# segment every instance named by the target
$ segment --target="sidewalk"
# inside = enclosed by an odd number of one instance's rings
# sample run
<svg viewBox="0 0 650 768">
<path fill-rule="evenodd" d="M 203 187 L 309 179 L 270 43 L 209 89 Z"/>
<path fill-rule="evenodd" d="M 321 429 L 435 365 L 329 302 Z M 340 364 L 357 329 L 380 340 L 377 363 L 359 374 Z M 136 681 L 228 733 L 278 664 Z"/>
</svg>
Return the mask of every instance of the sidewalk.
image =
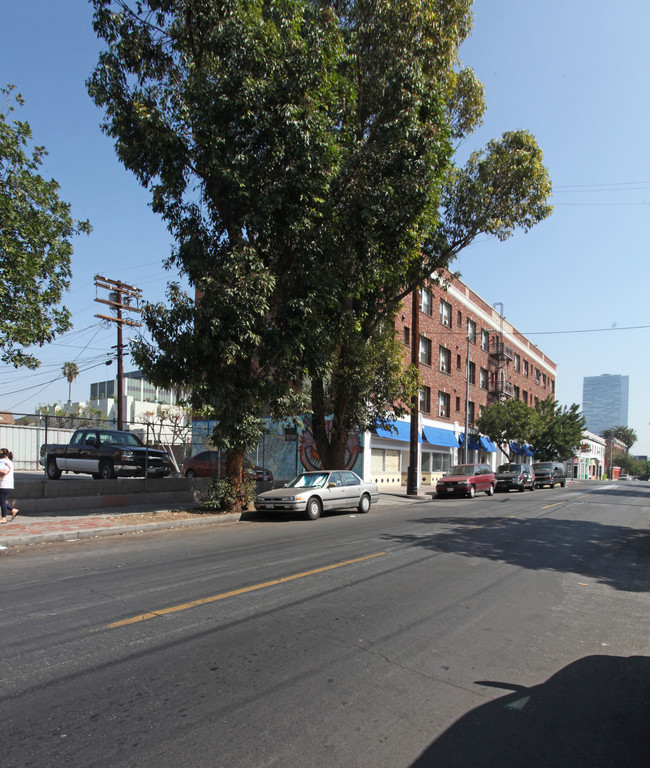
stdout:
<svg viewBox="0 0 650 768">
<path fill-rule="evenodd" d="M 8 519 L 6 524 L 0 525 L 0 554 L 7 552 L 9 548 L 23 547 L 48 542 L 74 541 L 102 536 L 133 534 L 183 527 L 236 522 L 247 517 L 237 514 L 215 514 L 202 512 L 197 504 L 163 507 L 159 504 L 101 508 L 101 513 L 96 509 L 85 511 L 79 510 L 69 513 L 63 511 L 59 514 L 24 514 L 19 512 L 14 521 Z M 418 501 L 431 500 L 431 496 L 420 491 L 423 495 L 407 496 L 405 485 L 381 491 L 379 505 L 384 500 L 400 498 L 405 501 Z"/>
</svg>

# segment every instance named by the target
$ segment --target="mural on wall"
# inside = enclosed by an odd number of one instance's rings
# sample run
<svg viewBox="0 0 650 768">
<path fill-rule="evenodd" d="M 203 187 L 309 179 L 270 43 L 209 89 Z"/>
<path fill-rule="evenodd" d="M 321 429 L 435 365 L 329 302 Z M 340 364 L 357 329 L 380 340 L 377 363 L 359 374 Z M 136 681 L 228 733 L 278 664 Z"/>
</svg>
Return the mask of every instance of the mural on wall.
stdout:
<svg viewBox="0 0 650 768">
<path fill-rule="evenodd" d="M 315 441 L 312 432 L 308 429 L 304 429 L 301 435 L 300 442 L 300 458 L 302 466 L 307 470 L 317 470 L 322 469 L 322 464 L 318 454 Z M 360 439 L 359 433 L 355 432 L 350 436 L 346 445 L 345 464 L 344 469 L 353 470 L 359 457 L 363 451 Z M 331 422 L 327 422 L 328 436 L 331 429 Z"/>
<path fill-rule="evenodd" d="M 322 468 L 312 433 L 308 426 L 310 420 L 306 417 L 296 422 L 292 421 L 291 425 L 275 422 L 268 418 L 264 419 L 266 432 L 260 444 L 247 453 L 247 458 L 255 465 L 261 466 L 271 471 L 276 485 L 285 483 L 302 471 L 317 470 Z M 192 430 L 192 455 L 204 450 L 215 450 L 219 448 L 210 442 L 215 421 L 193 421 Z M 350 437 L 346 446 L 345 469 L 350 469 L 363 476 L 362 456 L 363 450 L 362 436 L 355 431 Z"/>
</svg>

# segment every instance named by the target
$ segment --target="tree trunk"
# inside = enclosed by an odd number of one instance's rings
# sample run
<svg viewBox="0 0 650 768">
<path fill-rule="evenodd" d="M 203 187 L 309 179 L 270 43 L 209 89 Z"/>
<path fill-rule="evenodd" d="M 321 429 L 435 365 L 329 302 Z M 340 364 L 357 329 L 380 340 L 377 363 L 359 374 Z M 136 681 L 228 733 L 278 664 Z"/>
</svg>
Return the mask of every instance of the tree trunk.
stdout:
<svg viewBox="0 0 650 768">
<path fill-rule="evenodd" d="M 235 487 L 236 500 L 233 512 L 242 513 L 247 511 L 248 505 L 243 492 L 243 463 L 244 457 L 243 453 L 239 452 L 228 451 L 226 455 L 226 476 L 231 479 Z"/>
<path fill-rule="evenodd" d="M 346 449 L 349 433 L 342 425 L 337 413 L 333 413 L 331 429 L 328 433 L 326 420 L 329 415 L 326 411 L 324 382 L 319 379 L 312 381 L 312 407 L 313 411 L 312 424 L 312 432 L 318 455 L 324 469 L 341 469 L 345 467 Z"/>
</svg>

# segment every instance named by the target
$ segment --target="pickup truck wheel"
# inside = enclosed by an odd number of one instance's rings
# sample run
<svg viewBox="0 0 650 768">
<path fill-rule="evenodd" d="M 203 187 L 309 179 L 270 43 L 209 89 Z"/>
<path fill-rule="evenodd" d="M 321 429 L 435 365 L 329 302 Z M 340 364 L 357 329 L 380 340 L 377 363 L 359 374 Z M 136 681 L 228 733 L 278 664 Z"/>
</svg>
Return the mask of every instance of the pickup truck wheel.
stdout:
<svg viewBox="0 0 650 768">
<path fill-rule="evenodd" d="M 306 509 L 306 513 L 309 520 L 315 520 L 319 518 L 321 514 L 322 509 L 320 500 L 316 497 L 311 497 L 308 502 Z"/>
<path fill-rule="evenodd" d="M 371 504 L 371 499 L 367 494 L 363 494 L 360 499 L 359 503 L 358 508 L 359 513 L 366 513 L 369 511 Z"/>
<path fill-rule="evenodd" d="M 108 462 L 102 462 L 99 468 L 99 472 L 100 478 L 106 480 L 115 478 L 115 474 L 114 469 L 112 463 Z"/>
<path fill-rule="evenodd" d="M 49 458 L 47 461 L 46 470 L 48 479 L 55 480 L 59 479 L 61 475 L 61 470 L 58 469 L 56 461 L 54 458 Z"/>
</svg>

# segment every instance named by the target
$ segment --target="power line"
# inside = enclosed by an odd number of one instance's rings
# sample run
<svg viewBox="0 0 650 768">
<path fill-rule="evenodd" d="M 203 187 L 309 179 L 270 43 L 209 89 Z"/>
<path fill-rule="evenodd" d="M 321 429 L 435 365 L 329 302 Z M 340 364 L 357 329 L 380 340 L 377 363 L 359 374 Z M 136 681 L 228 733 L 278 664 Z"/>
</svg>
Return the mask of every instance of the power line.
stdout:
<svg viewBox="0 0 650 768">
<path fill-rule="evenodd" d="M 639 326 L 614 326 L 607 328 L 580 329 L 570 330 L 543 331 L 537 332 L 522 332 L 524 336 L 541 335 L 591 333 L 610 331 L 633 330 L 650 328 L 650 325 L 641 325 Z"/>
</svg>

